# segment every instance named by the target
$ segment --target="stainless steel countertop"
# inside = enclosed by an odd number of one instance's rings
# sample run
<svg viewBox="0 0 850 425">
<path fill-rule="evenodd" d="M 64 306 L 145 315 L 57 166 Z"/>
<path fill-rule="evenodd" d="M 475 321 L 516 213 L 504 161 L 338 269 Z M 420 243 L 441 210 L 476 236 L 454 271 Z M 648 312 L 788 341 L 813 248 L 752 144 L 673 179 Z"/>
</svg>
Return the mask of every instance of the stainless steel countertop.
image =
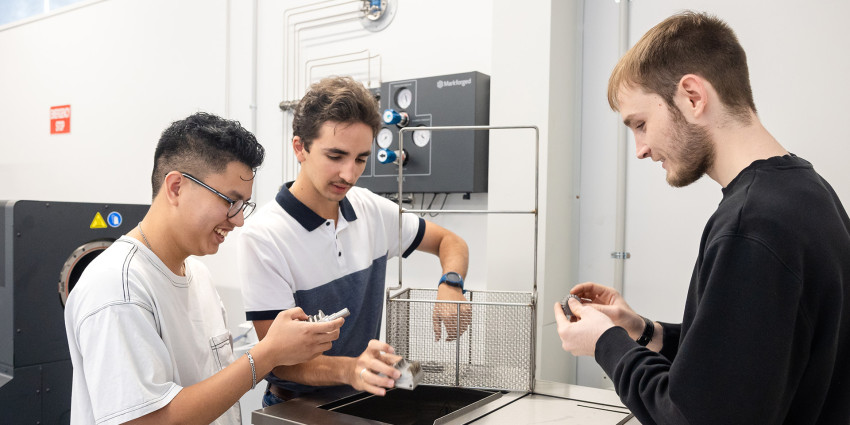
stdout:
<svg viewBox="0 0 850 425">
<path fill-rule="evenodd" d="M 509 423 L 513 425 L 552 423 L 597 425 L 640 425 L 620 402 L 614 391 L 546 381 L 537 380 L 533 393 L 515 391 L 504 394 L 497 399 L 462 415 L 453 418 L 448 424 L 502 424 Z M 252 415 L 252 423 L 256 425 L 309 424 L 340 423 L 340 418 L 337 413 L 316 407 L 351 394 L 350 390 L 315 398 L 302 398 L 267 408 L 254 411 Z M 345 423 L 366 424 L 381 423 L 345 415 Z"/>
<path fill-rule="evenodd" d="M 508 423 L 516 425 L 535 424 L 557 424 L 615 425 L 639 425 L 639 423 L 622 404 L 617 396 L 613 391 L 547 381 L 536 381 L 534 393 L 526 395 L 487 414 L 476 419 L 464 417 L 459 419 L 466 421 L 457 423 L 492 424 L 504 424 Z"/>
</svg>

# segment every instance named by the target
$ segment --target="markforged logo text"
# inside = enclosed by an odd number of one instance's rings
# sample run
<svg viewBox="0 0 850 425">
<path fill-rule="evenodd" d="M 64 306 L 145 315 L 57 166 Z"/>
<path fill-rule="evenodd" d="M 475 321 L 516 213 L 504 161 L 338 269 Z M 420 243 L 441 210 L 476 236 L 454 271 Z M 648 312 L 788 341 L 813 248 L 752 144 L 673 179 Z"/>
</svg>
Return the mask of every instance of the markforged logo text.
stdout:
<svg viewBox="0 0 850 425">
<path fill-rule="evenodd" d="M 457 86 L 464 87 L 472 82 L 471 78 L 463 80 L 453 79 L 455 80 L 437 80 L 437 89 L 441 89 L 444 87 L 448 87 Z"/>
</svg>

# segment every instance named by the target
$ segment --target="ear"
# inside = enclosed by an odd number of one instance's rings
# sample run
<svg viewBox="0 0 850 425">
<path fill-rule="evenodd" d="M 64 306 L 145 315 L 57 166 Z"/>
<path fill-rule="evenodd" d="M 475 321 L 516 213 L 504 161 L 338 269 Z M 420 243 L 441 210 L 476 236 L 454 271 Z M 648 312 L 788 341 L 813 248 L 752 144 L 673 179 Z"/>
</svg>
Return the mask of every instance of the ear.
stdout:
<svg viewBox="0 0 850 425">
<path fill-rule="evenodd" d="M 303 162 L 305 159 L 305 154 L 306 150 L 304 148 L 303 142 L 299 136 L 294 136 L 292 142 L 294 152 L 299 163 Z"/>
<path fill-rule="evenodd" d="M 709 92 L 708 82 L 703 78 L 694 74 L 687 74 L 682 77 L 678 83 L 675 102 L 682 112 L 687 116 L 698 118 L 702 117 L 706 112 L 708 100 L 708 90 Z"/>
<path fill-rule="evenodd" d="M 185 180 L 181 174 L 175 170 L 166 175 L 163 184 L 163 186 L 160 191 L 171 205 L 175 206 L 179 204 L 179 198 L 181 194 L 181 190 L 182 184 Z"/>
</svg>

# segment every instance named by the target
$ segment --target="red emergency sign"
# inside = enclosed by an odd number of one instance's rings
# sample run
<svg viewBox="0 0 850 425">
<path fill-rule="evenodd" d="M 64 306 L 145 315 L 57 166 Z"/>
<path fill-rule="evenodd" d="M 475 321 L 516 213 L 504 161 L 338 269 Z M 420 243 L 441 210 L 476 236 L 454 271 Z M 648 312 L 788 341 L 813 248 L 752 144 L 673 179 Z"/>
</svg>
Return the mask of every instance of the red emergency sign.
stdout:
<svg viewBox="0 0 850 425">
<path fill-rule="evenodd" d="M 50 108 L 50 130 L 51 134 L 70 133 L 70 125 L 71 109 L 70 105 L 64 105 L 62 106 L 54 106 Z"/>
</svg>

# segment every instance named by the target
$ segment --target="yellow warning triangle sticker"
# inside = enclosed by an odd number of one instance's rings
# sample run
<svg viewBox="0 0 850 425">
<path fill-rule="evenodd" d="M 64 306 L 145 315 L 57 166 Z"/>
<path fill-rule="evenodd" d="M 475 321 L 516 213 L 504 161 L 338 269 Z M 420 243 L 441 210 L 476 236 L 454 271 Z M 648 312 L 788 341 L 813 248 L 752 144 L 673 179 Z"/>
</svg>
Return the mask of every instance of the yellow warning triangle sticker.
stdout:
<svg viewBox="0 0 850 425">
<path fill-rule="evenodd" d="M 92 229 L 101 228 L 107 228 L 107 224 L 102 216 L 98 211 L 90 225 L 91 230 Z"/>
</svg>

